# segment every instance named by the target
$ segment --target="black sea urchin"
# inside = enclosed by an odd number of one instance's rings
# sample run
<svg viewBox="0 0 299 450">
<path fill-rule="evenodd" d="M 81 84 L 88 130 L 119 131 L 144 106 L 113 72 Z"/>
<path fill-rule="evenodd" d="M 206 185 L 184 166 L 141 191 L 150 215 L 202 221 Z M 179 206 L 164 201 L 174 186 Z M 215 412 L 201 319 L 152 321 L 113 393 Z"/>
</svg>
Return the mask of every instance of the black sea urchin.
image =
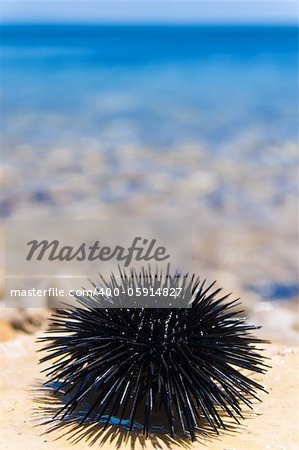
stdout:
<svg viewBox="0 0 299 450">
<path fill-rule="evenodd" d="M 72 306 L 57 311 L 51 318 L 49 334 L 40 340 L 47 342 L 44 350 L 50 353 L 41 359 L 42 362 L 53 360 L 52 365 L 45 370 L 49 379 L 44 385 L 54 386 L 66 399 L 53 418 L 58 421 L 65 420 L 77 414 L 82 424 L 91 420 L 105 424 L 126 424 L 128 430 L 141 429 L 146 437 L 155 424 L 165 422 L 165 428 L 172 437 L 179 431 L 187 432 L 194 441 L 204 422 L 215 432 L 227 426 L 225 415 L 237 421 L 242 416 L 241 403 L 252 409 L 252 399 L 257 399 L 256 390 L 265 390 L 260 384 L 245 375 L 243 369 L 253 372 L 264 373 L 267 367 L 255 344 L 266 342 L 253 337 L 250 332 L 258 327 L 246 323 L 233 308 L 238 304 L 238 300 L 227 301 L 227 295 L 217 299 L 220 289 L 212 289 L 213 284 L 207 287 L 194 276 L 188 276 L 152 274 L 150 269 L 137 274 L 134 270 L 127 276 L 125 272 L 120 272 L 120 282 L 112 275 L 108 283 L 104 282 L 102 286 L 114 289 L 118 287 L 121 294 L 116 297 L 97 294 L 78 298 L 79 307 Z M 165 297 L 166 307 L 142 307 L 147 301 L 141 296 L 131 295 L 135 306 L 130 308 L 125 305 L 129 288 L 154 289 L 158 286 L 167 287 L 182 287 L 180 293 L 170 307 L 170 297 Z M 188 296 L 190 307 L 176 307 L 185 301 Z"/>
</svg>

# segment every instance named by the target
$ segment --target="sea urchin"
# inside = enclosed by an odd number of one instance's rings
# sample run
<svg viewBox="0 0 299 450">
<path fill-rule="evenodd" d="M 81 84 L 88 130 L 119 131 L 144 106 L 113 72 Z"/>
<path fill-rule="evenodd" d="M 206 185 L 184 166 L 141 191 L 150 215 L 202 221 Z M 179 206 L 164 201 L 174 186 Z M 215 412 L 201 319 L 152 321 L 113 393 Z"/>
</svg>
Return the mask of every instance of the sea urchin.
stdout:
<svg viewBox="0 0 299 450">
<path fill-rule="evenodd" d="M 79 307 L 70 306 L 56 311 L 51 320 L 48 334 L 41 338 L 48 353 L 40 362 L 52 361 L 52 365 L 45 369 L 49 378 L 45 385 L 54 386 L 66 399 L 52 419 L 60 421 L 80 413 L 80 424 L 92 420 L 105 425 L 126 423 L 129 430 L 139 426 L 146 437 L 154 424 L 165 422 L 165 428 L 172 437 L 179 431 L 187 432 L 193 441 L 205 422 L 215 432 L 227 426 L 226 415 L 237 422 L 242 415 L 241 404 L 252 409 L 252 399 L 258 399 L 256 391 L 264 389 L 260 384 L 245 375 L 244 371 L 264 373 L 267 367 L 255 345 L 266 342 L 253 336 L 250 332 L 258 327 L 247 324 L 235 309 L 239 300 L 227 301 L 228 295 L 219 298 L 220 289 L 207 287 L 194 276 L 152 274 L 150 268 L 139 273 L 133 270 L 128 275 L 120 270 L 120 282 L 112 275 L 108 282 L 103 281 L 102 286 L 114 289 L 116 285 L 123 294 L 116 297 L 97 294 L 78 297 Z M 144 307 L 146 300 L 141 296 L 133 295 L 134 307 L 128 308 L 126 304 L 128 288 L 149 289 L 161 286 L 182 286 L 175 305 L 164 307 Z M 189 307 L 177 307 L 189 295 Z M 166 305 L 170 298 L 165 298 Z"/>
</svg>

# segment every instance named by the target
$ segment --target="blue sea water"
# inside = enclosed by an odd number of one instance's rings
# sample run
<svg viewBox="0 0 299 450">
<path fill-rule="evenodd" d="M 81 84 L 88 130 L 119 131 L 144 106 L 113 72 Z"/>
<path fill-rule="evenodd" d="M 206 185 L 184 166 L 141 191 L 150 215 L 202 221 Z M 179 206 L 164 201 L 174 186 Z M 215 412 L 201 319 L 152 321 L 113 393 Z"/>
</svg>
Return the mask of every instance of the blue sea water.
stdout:
<svg viewBox="0 0 299 450">
<path fill-rule="evenodd" d="M 6 25 L 1 27 L 1 130 L 3 148 L 9 152 L 22 143 L 46 149 L 59 145 L 68 145 L 92 137 L 109 150 L 125 143 L 166 150 L 186 142 L 196 142 L 214 151 L 245 135 L 254 136 L 254 145 L 257 152 L 261 145 L 297 140 L 297 58 L 298 30 L 294 26 L 140 26 L 20 25 Z"/>
</svg>

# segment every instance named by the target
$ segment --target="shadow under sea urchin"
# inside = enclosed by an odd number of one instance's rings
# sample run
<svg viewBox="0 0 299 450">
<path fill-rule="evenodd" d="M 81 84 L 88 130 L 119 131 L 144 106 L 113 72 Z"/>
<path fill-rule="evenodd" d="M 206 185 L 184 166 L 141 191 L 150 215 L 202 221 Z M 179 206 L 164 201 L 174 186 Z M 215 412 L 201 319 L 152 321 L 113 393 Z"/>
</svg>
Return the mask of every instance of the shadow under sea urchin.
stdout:
<svg viewBox="0 0 299 450">
<path fill-rule="evenodd" d="M 194 442 L 199 434 L 206 434 L 207 430 L 217 434 L 219 429 L 230 429 L 232 420 L 237 423 L 244 415 L 242 410 L 243 406 L 252 409 L 253 400 L 259 400 L 257 393 L 266 389 L 243 372 L 265 373 L 267 367 L 258 345 L 268 342 L 253 336 L 250 332 L 260 327 L 248 324 L 235 308 L 239 304 L 238 300 L 228 301 L 229 295 L 219 296 L 221 289 L 213 289 L 214 284 L 208 286 L 193 275 L 181 276 L 177 273 L 172 277 L 168 269 L 166 274 L 157 271 L 153 274 L 150 268 L 139 273 L 132 269 L 129 274 L 120 270 L 119 280 L 112 274 L 108 282 L 103 278 L 98 286 L 119 287 L 121 292 L 127 293 L 129 287 L 145 288 L 160 286 L 182 288 L 177 298 L 166 296 L 158 302 L 152 298 L 144 297 L 92 295 L 77 297 L 78 306 L 70 306 L 58 310 L 52 315 L 47 335 L 39 338 L 45 345 L 42 350 L 48 353 L 40 359 L 41 363 L 52 362 L 45 370 L 48 378 L 43 387 L 61 400 L 51 410 L 53 414 L 48 422 L 55 428 L 57 423 L 82 425 L 96 423 L 105 428 L 109 425 L 117 426 L 129 432 L 136 431 L 148 437 L 150 433 L 164 433 L 173 438 L 181 434 L 188 434 Z"/>
</svg>

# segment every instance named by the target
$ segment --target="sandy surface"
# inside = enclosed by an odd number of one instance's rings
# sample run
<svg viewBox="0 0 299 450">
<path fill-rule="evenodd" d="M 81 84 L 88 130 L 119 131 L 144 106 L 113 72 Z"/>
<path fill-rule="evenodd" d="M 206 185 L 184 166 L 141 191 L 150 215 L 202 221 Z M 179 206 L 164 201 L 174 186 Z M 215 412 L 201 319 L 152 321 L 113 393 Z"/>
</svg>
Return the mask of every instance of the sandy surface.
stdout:
<svg viewBox="0 0 299 450">
<path fill-rule="evenodd" d="M 271 344 L 267 352 L 272 359 L 272 368 L 264 378 L 264 384 L 269 393 L 261 396 L 263 402 L 256 405 L 255 414 L 245 420 L 237 433 L 221 433 L 219 437 L 201 441 L 191 444 L 188 440 L 172 441 L 168 439 L 153 438 L 148 440 L 144 443 L 142 438 L 133 434 L 127 441 L 124 434 L 119 432 L 115 433 L 115 428 L 104 433 L 94 446 L 109 449 L 119 448 L 124 449 L 129 448 L 164 449 L 169 448 L 174 450 L 178 448 L 228 450 L 257 449 L 294 450 L 299 448 L 299 433 L 297 425 L 299 421 L 299 363 L 299 347 Z M 16 339 L 0 344 L 1 358 L 0 366 L 1 374 L 1 399 L 0 420 L 1 426 L 0 447 L 9 450 L 21 449 L 39 450 L 46 449 L 61 450 L 70 448 L 83 450 L 89 448 L 88 443 L 82 438 L 79 443 L 72 444 L 64 437 L 56 441 L 57 432 L 41 436 L 45 428 L 35 426 L 34 411 L 36 407 L 33 391 L 36 384 L 42 378 L 39 372 L 40 368 L 37 363 L 39 357 L 36 353 L 35 336 L 18 335 Z M 261 380 L 260 376 L 255 378 Z"/>
</svg>

